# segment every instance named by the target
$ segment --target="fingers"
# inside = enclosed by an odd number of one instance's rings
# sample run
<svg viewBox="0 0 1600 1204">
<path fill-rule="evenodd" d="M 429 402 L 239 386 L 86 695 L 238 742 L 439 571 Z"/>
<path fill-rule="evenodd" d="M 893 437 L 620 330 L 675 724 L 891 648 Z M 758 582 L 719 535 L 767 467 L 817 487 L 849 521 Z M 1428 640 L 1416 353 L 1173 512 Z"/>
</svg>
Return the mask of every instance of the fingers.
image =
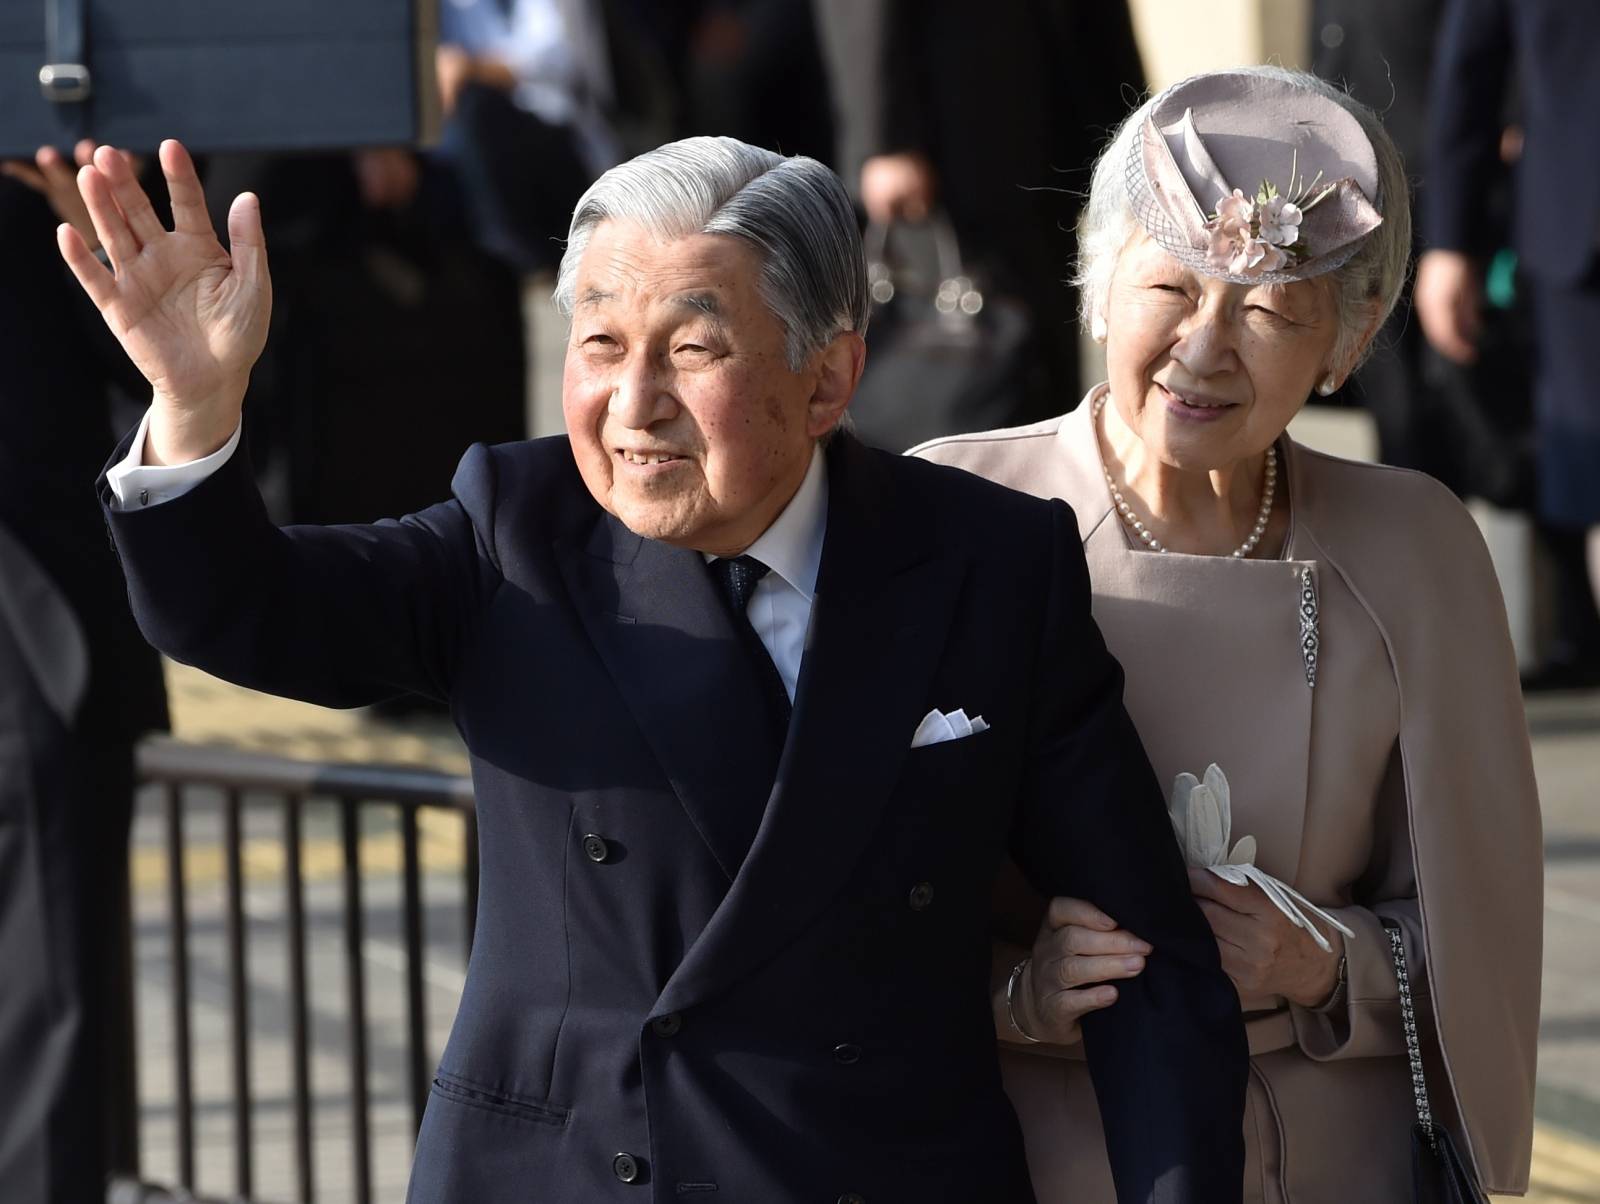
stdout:
<svg viewBox="0 0 1600 1204">
<path fill-rule="evenodd" d="M 115 268 L 119 269 L 137 256 L 140 246 L 115 200 L 111 185 L 97 164 L 81 168 L 78 174 L 79 191 L 89 212 L 90 218 L 100 242 L 107 252 Z"/>
<path fill-rule="evenodd" d="M 1191 867 L 1188 872 L 1192 894 L 1199 898 L 1209 899 L 1233 910 L 1249 913 L 1258 909 L 1254 905 L 1260 893 L 1251 886 L 1238 886 L 1226 881 L 1208 869 Z"/>
<path fill-rule="evenodd" d="M 19 161 L 0 162 L 0 175 L 17 181 L 37 193 L 46 194 L 50 186 L 45 176 L 38 168 Z"/>
<path fill-rule="evenodd" d="M 200 234 L 213 232 L 202 189 L 191 158 L 185 148 L 176 140 L 169 139 L 162 142 L 158 156 L 168 187 L 175 229 L 179 233 Z"/>
<path fill-rule="evenodd" d="M 92 164 L 94 154 L 98 144 L 91 138 L 82 138 L 74 145 L 74 161 L 79 168 Z"/>
<path fill-rule="evenodd" d="M 1133 934 L 1121 929 L 1106 933 L 1071 925 L 1053 934 L 1053 946 L 1058 955 L 1091 956 L 1147 956 L 1153 951 L 1150 945 Z"/>
<path fill-rule="evenodd" d="M 50 187 L 66 190 L 75 188 L 75 169 L 54 147 L 45 146 L 36 152 L 35 161 L 39 171 Z"/>
<path fill-rule="evenodd" d="M 57 230 L 58 247 L 65 261 L 94 304 L 103 311 L 115 298 L 115 279 L 89 249 L 81 234 L 68 223 L 62 223 Z"/>
<path fill-rule="evenodd" d="M 93 156 L 94 164 L 110 183 L 112 194 L 134 236 L 141 246 L 158 238 L 166 232 L 136 176 L 128 156 L 114 148 L 102 146 L 96 149 Z"/>
<path fill-rule="evenodd" d="M 233 270 L 247 283 L 257 288 L 266 284 L 268 275 L 265 241 L 259 199 L 254 193 L 245 192 L 236 197 L 230 207 L 227 221 Z"/>
<path fill-rule="evenodd" d="M 1144 970 L 1147 961 L 1141 956 L 1075 956 L 1056 959 L 1042 966 L 1041 978 L 1057 989 L 1072 989 L 1135 977 Z"/>
<path fill-rule="evenodd" d="M 43 147 L 36 153 L 35 160 L 53 206 L 61 216 L 77 224 L 81 233 L 88 233 L 87 223 L 82 221 L 82 202 L 77 184 L 77 169 L 54 147 Z"/>
<path fill-rule="evenodd" d="M 1047 922 L 1050 928 L 1057 929 L 1072 925 L 1103 931 L 1111 931 L 1117 927 L 1115 921 L 1087 901 L 1068 897 L 1055 897 L 1050 901 L 1047 913 Z"/>
<path fill-rule="evenodd" d="M 1104 985 L 1088 989 L 1058 991 L 1046 994 L 1035 1001 L 1034 1010 L 1044 1032 L 1039 1035 L 1059 1043 L 1069 1043 L 1080 1038 L 1079 1023 L 1083 1017 L 1095 1011 L 1109 1007 L 1117 1001 L 1119 993 L 1114 986 Z"/>
</svg>

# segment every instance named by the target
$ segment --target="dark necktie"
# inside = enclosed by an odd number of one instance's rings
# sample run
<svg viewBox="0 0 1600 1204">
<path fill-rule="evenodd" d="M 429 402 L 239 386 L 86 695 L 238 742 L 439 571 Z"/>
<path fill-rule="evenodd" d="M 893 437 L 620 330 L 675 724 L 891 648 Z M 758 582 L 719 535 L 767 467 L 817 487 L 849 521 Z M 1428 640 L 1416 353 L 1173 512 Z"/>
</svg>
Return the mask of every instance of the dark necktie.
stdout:
<svg viewBox="0 0 1600 1204">
<path fill-rule="evenodd" d="M 770 572 L 769 566 L 749 555 L 711 560 L 708 567 L 729 606 L 741 637 L 746 643 L 781 733 L 786 731 L 791 711 L 791 702 L 782 678 L 769 652 L 761 641 L 749 619 L 747 608 L 757 583 Z"/>
</svg>

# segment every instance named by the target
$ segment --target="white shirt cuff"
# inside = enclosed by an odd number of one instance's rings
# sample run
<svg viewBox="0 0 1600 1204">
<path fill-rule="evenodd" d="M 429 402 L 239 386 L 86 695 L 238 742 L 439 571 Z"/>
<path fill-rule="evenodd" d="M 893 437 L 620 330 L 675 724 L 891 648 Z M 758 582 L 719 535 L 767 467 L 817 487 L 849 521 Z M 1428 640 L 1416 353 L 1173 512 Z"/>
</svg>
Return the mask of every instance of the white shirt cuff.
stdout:
<svg viewBox="0 0 1600 1204">
<path fill-rule="evenodd" d="M 129 510 L 157 505 L 180 497 L 197 486 L 225 464 L 238 447 L 242 429 L 242 422 L 219 450 L 200 459 L 183 464 L 155 466 L 142 464 L 150 413 L 147 409 L 135 434 L 127 456 L 107 472 L 107 481 L 115 501 L 114 510 Z"/>
</svg>

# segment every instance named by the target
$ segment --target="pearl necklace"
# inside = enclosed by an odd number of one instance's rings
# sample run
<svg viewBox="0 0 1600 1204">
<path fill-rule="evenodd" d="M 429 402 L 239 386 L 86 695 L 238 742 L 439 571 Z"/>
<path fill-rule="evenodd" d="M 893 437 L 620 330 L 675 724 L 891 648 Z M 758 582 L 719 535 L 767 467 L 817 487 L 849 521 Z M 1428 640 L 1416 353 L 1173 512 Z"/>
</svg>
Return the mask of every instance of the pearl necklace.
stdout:
<svg viewBox="0 0 1600 1204">
<path fill-rule="evenodd" d="M 1249 536 L 1230 556 L 1236 559 L 1246 558 L 1258 545 L 1268 528 L 1275 500 L 1277 469 L 1277 455 L 1275 445 L 1266 451 L 1263 495 L 1256 522 Z M 1109 469 L 1102 468 L 1114 503 L 1123 520 L 1148 548 L 1156 552 L 1166 552 L 1166 548 L 1137 516 L 1119 488 Z M 1109 394 L 1102 394 L 1094 403 L 1092 414 L 1098 433 L 1098 424 Z"/>
</svg>

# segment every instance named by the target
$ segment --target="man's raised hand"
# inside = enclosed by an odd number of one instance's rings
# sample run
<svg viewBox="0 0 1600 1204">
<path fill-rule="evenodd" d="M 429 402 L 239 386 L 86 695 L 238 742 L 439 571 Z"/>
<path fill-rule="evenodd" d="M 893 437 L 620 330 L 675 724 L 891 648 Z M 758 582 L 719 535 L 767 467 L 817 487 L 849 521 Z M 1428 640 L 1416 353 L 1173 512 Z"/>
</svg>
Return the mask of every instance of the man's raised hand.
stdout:
<svg viewBox="0 0 1600 1204">
<path fill-rule="evenodd" d="M 61 254 L 129 356 L 154 389 L 144 458 L 146 464 L 184 463 L 220 449 L 238 425 L 249 374 L 264 346 L 271 306 L 271 288 L 258 198 L 248 192 L 234 199 L 227 219 L 231 253 L 222 247 L 212 227 L 194 165 L 182 145 L 171 139 L 160 145 L 159 159 L 170 194 L 175 229 L 168 232 L 159 220 L 125 156 L 103 146 L 78 173 L 78 186 L 112 270 L 107 270 L 70 223 L 57 228 Z"/>
</svg>

